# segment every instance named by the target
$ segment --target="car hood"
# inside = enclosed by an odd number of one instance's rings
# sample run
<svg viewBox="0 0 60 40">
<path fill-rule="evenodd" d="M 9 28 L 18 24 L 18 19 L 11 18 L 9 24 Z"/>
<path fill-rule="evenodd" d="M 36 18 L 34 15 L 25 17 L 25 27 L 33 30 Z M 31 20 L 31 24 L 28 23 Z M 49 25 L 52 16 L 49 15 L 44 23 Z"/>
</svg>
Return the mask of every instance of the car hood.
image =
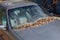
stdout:
<svg viewBox="0 0 60 40">
<path fill-rule="evenodd" d="M 49 23 L 35 28 L 28 28 L 24 30 L 18 31 L 14 31 L 15 34 L 16 32 L 16 34 L 19 39 L 20 40 L 21 40 L 22 37 L 22 40 L 60 40 L 60 20 L 56 20 L 54 21 Z"/>
</svg>

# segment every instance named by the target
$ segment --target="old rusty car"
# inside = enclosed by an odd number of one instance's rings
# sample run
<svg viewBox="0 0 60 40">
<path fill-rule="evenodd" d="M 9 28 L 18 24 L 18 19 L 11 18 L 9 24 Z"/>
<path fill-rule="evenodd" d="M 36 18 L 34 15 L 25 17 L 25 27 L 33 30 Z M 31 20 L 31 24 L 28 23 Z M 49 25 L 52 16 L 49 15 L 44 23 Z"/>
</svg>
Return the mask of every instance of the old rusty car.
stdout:
<svg viewBox="0 0 60 40">
<path fill-rule="evenodd" d="M 48 12 L 45 11 L 35 3 L 32 2 L 3 2 L 3 3 L 0 3 L 0 29 L 1 29 L 1 32 L 0 32 L 1 35 L 0 36 L 2 36 L 2 37 L 0 37 L 0 40 L 3 40 L 4 39 L 4 40 L 60 40 L 60 18 L 59 17 L 55 17 L 50 15 Z M 1 32 L 3 32 L 1 33 Z M 3 34 L 2 34 L 3 33 Z"/>
</svg>

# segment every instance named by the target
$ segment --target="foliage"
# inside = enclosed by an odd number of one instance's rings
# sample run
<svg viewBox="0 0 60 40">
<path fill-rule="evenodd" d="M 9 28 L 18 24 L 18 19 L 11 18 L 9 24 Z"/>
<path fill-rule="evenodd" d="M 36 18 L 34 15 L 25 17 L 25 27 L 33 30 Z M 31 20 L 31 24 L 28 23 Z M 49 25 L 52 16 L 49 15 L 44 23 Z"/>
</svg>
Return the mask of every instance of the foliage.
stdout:
<svg viewBox="0 0 60 40">
<path fill-rule="evenodd" d="M 0 26 L 2 23 L 2 18 L 4 15 L 3 14 L 3 10 L 4 9 L 0 8 Z"/>
<path fill-rule="evenodd" d="M 3 9 L 0 8 L 0 21 L 3 16 Z"/>
</svg>

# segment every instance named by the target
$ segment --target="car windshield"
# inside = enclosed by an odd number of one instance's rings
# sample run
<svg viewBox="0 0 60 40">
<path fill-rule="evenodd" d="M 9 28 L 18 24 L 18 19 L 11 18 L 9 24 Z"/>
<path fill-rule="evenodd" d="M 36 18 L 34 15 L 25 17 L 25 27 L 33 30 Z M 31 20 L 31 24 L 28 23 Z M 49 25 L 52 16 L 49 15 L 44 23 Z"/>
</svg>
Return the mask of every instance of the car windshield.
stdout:
<svg viewBox="0 0 60 40">
<path fill-rule="evenodd" d="M 21 7 L 10 9 L 8 10 L 9 16 L 11 23 L 12 27 L 17 27 L 18 25 L 22 25 L 28 23 L 34 22 L 35 21 L 39 18 L 47 17 L 48 15 L 43 12 L 42 9 L 37 6 L 32 6 L 34 5 L 30 6 L 27 6 Z"/>
</svg>

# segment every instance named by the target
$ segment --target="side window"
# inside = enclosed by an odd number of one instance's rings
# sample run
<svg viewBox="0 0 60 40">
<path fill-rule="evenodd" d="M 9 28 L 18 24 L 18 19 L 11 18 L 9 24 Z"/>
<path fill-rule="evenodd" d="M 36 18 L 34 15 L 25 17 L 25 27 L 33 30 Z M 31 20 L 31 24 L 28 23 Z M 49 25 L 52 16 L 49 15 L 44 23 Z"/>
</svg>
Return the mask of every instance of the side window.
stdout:
<svg viewBox="0 0 60 40">
<path fill-rule="evenodd" d="M 0 25 L 2 25 L 6 26 L 6 20 L 5 13 L 4 9 L 0 7 Z"/>
</svg>

